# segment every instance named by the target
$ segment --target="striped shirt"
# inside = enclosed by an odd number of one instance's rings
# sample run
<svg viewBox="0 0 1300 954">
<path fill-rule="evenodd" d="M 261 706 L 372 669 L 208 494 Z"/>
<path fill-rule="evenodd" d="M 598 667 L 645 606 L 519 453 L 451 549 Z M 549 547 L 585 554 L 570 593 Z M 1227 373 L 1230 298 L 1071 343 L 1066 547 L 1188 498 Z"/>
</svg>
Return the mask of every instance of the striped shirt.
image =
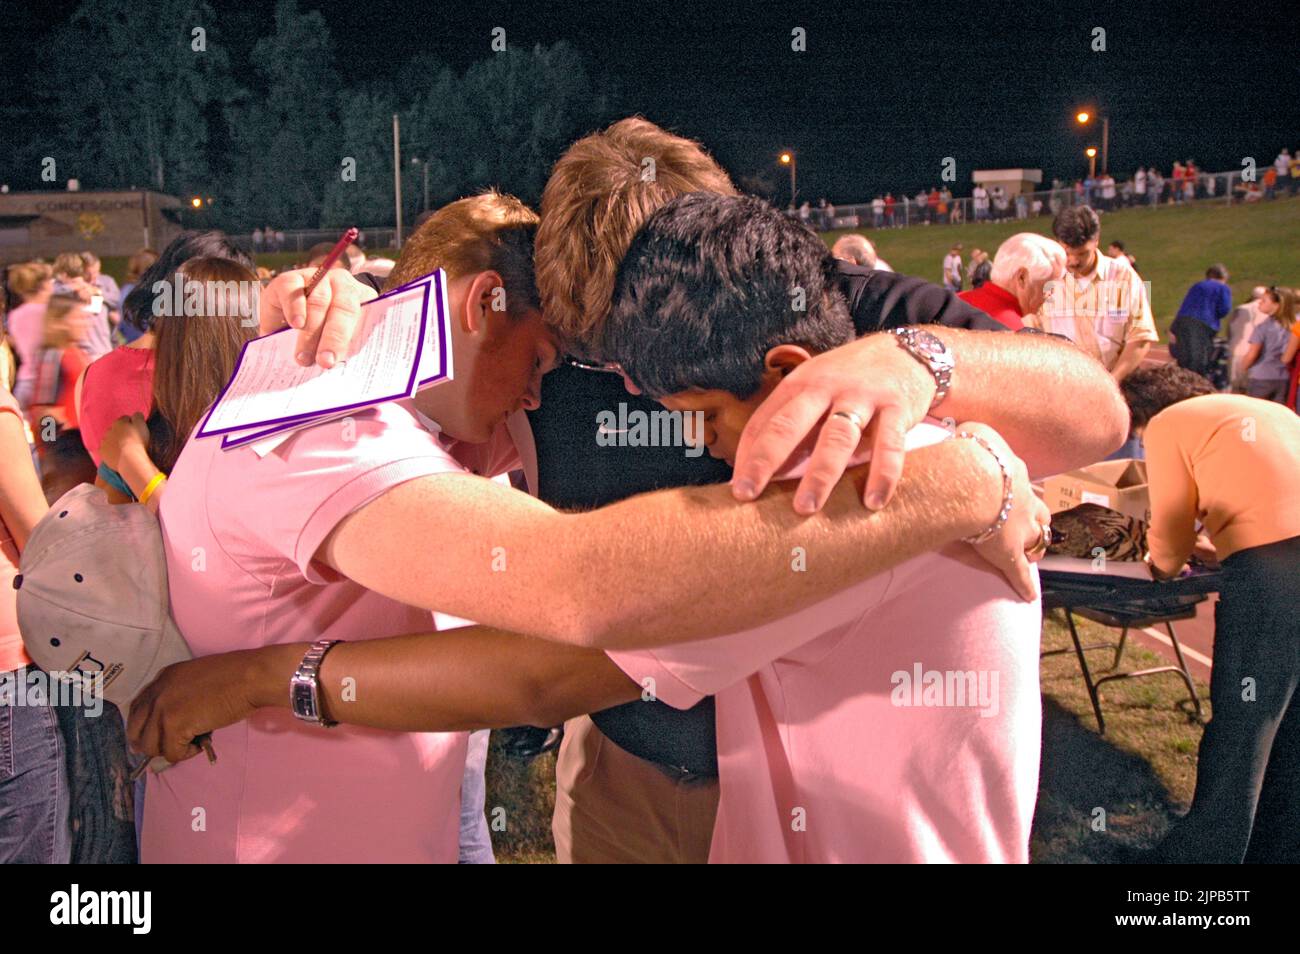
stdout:
<svg viewBox="0 0 1300 954">
<path fill-rule="evenodd" d="M 1113 368 L 1125 346 L 1133 342 L 1158 341 L 1146 286 L 1127 260 L 1097 253 L 1097 264 L 1092 274 L 1082 277 L 1067 272 L 1062 280 L 1050 284 L 1047 299 L 1037 313 L 1025 317 L 1025 326 L 1067 337 L 1083 350 L 1097 358 L 1109 370 Z"/>
</svg>

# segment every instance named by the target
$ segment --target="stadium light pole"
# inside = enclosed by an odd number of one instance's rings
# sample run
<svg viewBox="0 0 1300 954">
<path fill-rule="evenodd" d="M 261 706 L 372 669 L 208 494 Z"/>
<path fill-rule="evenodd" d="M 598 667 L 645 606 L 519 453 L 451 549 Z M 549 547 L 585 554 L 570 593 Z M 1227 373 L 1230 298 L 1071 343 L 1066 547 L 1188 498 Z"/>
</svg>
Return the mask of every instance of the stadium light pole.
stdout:
<svg viewBox="0 0 1300 954">
<path fill-rule="evenodd" d="M 784 165 L 788 166 L 790 171 L 791 193 L 791 207 L 795 207 L 797 191 L 797 158 L 792 150 L 785 150 L 779 156 L 779 162 Z"/>
<path fill-rule="evenodd" d="M 1102 125 L 1101 167 L 1104 175 L 1108 172 L 1108 157 L 1109 123 L 1108 116 L 1100 116 Z M 1076 121 L 1081 125 L 1085 125 L 1097 117 L 1085 110 L 1080 110 L 1076 115 Z"/>
<path fill-rule="evenodd" d="M 1094 147 L 1088 147 L 1085 152 L 1089 160 L 1090 171 L 1089 174 L 1089 178 L 1095 178 L 1097 149 Z"/>
<path fill-rule="evenodd" d="M 429 163 L 428 159 L 422 159 L 418 157 L 412 157 L 411 165 L 423 165 L 423 202 L 422 211 L 427 212 L 429 209 Z"/>
</svg>

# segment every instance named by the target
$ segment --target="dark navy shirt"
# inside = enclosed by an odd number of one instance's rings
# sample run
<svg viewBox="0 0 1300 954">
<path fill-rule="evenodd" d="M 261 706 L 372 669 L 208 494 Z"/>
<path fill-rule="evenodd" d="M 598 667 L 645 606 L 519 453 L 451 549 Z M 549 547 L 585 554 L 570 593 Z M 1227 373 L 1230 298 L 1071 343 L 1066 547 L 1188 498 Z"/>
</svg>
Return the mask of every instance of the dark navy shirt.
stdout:
<svg viewBox="0 0 1300 954">
<path fill-rule="evenodd" d="M 1191 286 L 1177 312 L 1178 316 L 1193 318 L 1205 324 L 1217 333 L 1222 319 L 1232 310 L 1231 293 L 1228 285 L 1223 282 L 1207 278 Z"/>
</svg>

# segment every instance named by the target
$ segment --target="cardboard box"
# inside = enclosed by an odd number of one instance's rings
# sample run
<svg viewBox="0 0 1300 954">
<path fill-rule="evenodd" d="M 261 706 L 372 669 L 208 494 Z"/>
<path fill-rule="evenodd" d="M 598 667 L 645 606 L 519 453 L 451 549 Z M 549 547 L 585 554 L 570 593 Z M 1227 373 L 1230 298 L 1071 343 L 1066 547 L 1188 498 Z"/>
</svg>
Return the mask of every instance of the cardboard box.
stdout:
<svg viewBox="0 0 1300 954">
<path fill-rule="evenodd" d="M 1150 509 L 1145 461 L 1133 459 L 1117 459 L 1098 463 L 1043 480 L 1043 499 L 1053 514 L 1070 509 L 1083 503 L 1092 503 L 1112 509 L 1150 524 Z"/>
</svg>

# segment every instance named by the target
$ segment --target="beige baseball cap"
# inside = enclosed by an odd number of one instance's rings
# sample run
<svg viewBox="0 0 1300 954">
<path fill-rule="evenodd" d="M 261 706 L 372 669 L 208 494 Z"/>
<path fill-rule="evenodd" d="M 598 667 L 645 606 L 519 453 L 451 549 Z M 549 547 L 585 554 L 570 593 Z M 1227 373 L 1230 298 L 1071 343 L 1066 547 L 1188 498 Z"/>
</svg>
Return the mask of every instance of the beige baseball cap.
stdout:
<svg viewBox="0 0 1300 954">
<path fill-rule="evenodd" d="M 17 617 L 24 645 L 33 662 L 49 673 L 74 673 L 102 679 L 102 696 L 126 714 L 133 699 L 166 666 L 193 656 L 170 616 L 167 570 L 160 525 L 155 515 L 142 505 L 109 503 L 102 489 L 84 483 L 65 493 L 35 527 L 22 553 L 19 572 L 13 584 L 17 592 Z"/>
</svg>

